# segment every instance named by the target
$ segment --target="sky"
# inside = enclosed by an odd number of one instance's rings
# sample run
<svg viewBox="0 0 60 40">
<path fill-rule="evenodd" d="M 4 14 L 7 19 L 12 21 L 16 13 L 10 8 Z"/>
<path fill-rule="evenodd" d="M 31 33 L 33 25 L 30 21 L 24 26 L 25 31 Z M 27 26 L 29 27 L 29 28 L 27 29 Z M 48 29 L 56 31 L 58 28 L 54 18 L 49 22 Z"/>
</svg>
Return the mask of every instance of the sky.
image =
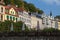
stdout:
<svg viewBox="0 0 60 40">
<path fill-rule="evenodd" d="M 60 15 L 60 0 L 24 0 L 29 3 L 33 3 L 36 7 L 44 11 L 45 14 L 49 15 L 51 10 L 52 12 L 52 14 L 53 16 Z"/>
</svg>

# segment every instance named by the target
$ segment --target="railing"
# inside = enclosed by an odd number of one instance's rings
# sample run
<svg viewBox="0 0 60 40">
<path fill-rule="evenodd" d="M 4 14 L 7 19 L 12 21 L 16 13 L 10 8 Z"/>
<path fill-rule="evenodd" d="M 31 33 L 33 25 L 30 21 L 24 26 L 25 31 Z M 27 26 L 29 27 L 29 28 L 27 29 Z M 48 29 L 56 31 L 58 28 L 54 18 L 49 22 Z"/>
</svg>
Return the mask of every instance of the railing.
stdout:
<svg viewBox="0 0 60 40">
<path fill-rule="evenodd" d="M 23 32 L 25 31 L 17 33 L 16 32 L 12 32 L 6 33 L 7 32 L 3 33 L 0 33 L 0 40 L 60 40 L 60 32 Z"/>
</svg>

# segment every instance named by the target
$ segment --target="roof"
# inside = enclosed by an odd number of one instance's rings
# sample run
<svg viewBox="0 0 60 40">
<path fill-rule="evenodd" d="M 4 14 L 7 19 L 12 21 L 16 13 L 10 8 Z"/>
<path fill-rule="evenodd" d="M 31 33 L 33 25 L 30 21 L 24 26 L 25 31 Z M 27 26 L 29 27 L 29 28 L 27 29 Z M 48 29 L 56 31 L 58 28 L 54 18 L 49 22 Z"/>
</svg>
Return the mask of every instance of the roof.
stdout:
<svg viewBox="0 0 60 40">
<path fill-rule="evenodd" d="M 8 9 L 14 8 L 16 12 L 25 10 L 21 7 L 19 8 L 18 8 L 12 5 L 13 6 L 5 6 L 5 10 L 6 9 L 10 10 Z"/>
<path fill-rule="evenodd" d="M 5 6 L 5 9 L 10 9 L 12 7 L 8 6 Z"/>
</svg>

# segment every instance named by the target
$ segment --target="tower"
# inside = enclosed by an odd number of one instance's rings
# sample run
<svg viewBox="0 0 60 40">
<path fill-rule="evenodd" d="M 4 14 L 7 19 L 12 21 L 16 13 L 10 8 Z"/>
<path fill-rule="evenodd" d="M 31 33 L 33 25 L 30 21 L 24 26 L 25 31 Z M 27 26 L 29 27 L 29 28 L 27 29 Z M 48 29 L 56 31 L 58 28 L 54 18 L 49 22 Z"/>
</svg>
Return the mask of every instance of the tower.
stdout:
<svg viewBox="0 0 60 40">
<path fill-rule="evenodd" d="M 50 18 L 52 15 L 52 11 L 50 11 Z"/>
</svg>

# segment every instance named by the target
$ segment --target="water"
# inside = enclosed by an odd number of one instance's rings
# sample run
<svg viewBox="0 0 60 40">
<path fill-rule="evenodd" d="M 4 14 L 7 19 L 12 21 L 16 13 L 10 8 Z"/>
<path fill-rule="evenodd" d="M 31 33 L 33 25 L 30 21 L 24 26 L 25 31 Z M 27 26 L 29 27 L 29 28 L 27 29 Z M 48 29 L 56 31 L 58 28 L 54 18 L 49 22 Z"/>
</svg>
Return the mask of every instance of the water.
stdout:
<svg viewBox="0 0 60 40">
<path fill-rule="evenodd" d="M 60 37 L 42 37 L 44 36 L 38 37 L 30 37 L 24 36 L 26 37 L 0 37 L 0 40 L 60 40 Z"/>
</svg>

